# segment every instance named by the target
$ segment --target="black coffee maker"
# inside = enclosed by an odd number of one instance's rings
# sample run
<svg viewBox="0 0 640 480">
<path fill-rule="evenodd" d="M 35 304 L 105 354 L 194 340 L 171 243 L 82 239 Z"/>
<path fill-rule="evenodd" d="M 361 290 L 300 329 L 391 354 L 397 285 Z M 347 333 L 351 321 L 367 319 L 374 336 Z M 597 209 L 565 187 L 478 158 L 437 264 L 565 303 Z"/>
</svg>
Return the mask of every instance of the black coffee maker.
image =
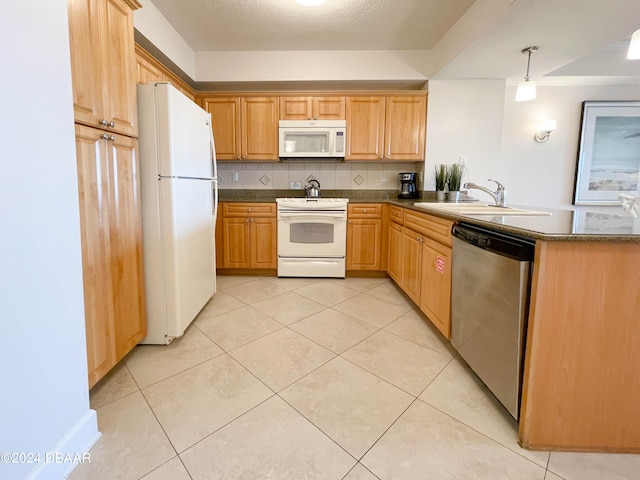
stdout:
<svg viewBox="0 0 640 480">
<path fill-rule="evenodd" d="M 399 189 L 398 198 L 403 198 L 407 199 L 418 198 L 418 194 L 416 186 L 416 172 L 411 172 L 409 173 L 399 173 L 399 177 L 400 185 Z"/>
</svg>

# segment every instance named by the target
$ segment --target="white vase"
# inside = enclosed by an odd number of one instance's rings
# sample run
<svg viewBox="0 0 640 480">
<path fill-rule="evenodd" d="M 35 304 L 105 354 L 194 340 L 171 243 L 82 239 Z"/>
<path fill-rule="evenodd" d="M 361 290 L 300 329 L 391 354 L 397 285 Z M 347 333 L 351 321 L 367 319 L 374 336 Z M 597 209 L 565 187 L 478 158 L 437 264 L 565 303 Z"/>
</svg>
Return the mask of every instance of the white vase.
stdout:
<svg viewBox="0 0 640 480">
<path fill-rule="evenodd" d="M 459 191 L 450 191 L 448 192 L 447 193 L 447 200 L 450 202 L 458 202 L 460 193 Z"/>
<path fill-rule="evenodd" d="M 441 190 L 437 190 L 436 193 L 436 200 L 439 202 L 444 202 L 446 199 L 445 195 L 445 191 Z"/>
</svg>

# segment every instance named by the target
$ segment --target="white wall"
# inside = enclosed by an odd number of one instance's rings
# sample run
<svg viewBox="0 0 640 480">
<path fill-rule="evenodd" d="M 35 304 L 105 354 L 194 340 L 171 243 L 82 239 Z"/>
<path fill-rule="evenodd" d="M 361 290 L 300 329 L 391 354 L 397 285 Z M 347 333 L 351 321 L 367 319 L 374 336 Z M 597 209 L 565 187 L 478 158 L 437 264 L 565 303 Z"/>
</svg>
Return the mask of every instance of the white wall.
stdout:
<svg viewBox="0 0 640 480">
<path fill-rule="evenodd" d="M 461 156 L 467 156 L 464 180 L 484 184 L 487 178 L 495 178 L 501 181 L 502 174 L 499 163 L 500 155 L 505 87 L 505 80 L 430 80 L 429 87 L 424 190 L 435 190 L 433 174 L 434 165 L 443 164 L 458 163 Z"/>
<path fill-rule="evenodd" d="M 581 103 L 586 100 L 640 100 L 640 85 L 635 86 L 538 86 L 536 99 L 529 102 L 514 102 L 515 87 L 507 87 L 504 105 L 504 124 L 500 162 L 500 173 L 508 188 L 509 201 L 517 204 L 563 208 L 576 208 L 571 204 L 572 198 L 580 127 Z M 540 123 L 547 119 L 556 119 L 559 125 L 548 142 L 542 143 L 535 142 L 533 136 Z M 600 211 L 610 211 L 619 207 L 598 207 Z"/>
<path fill-rule="evenodd" d="M 138 0 L 143 7 L 134 11 L 134 26 L 144 37 L 152 43 L 169 58 L 183 71 L 191 78 L 195 80 L 195 57 L 194 52 L 184 39 L 166 19 L 150 0 Z"/>
<path fill-rule="evenodd" d="M 72 453 L 86 451 L 98 435 L 95 413 L 89 409 L 86 357 L 76 169 L 66 0 L 23 0 L 19 2 L 5 2 L 0 20 L 0 63 L 7 74 L 3 76 L 1 93 L 0 140 L 2 144 L 0 186 L 0 216 L 3 233 L 0 237 L 0 321 L 3 340 L 0 350 L 0 452 L 40 453 L 42 464 L 8 464 L 0 461 L 0 479 L 38 478 L 59 479 L 73 466 L 68 463 L 45 463 L 46 452 Z"/>
<path fill-rule="evenodd" d="M 395 80 L 424 82 L 428 79 L 431 53 L 426 51 L 234 51 L 232 52 L 196 52 L 196 80 L 205 82 L 296 81 L 376 81 Z"/>
</svg>

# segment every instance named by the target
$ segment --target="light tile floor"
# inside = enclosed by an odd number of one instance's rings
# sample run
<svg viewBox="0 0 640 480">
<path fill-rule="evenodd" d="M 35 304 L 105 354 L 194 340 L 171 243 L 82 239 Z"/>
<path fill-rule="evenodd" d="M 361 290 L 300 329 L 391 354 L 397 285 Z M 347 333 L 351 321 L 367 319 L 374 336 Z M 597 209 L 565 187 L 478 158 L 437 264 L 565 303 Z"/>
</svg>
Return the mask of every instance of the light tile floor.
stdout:
<svg viewBox="0 0 640 480">
<path fill-rule="evenodd" d="M 97 410 L 101 438 L 91 451 L 92 463 L 80 465 L 71 475 L 72 480 L 290 479 L 365 480 L 385 479 L 484 480 L 640 480 L 640 455 L 531 452 L 517 445 L 517 424 L 426 319 L 389 279 L 289 279 L 245 277 L 218 277 L 218 292 L 183 336 L 168 346 L 139 346 L 91 391 L 91 407 Z"/>
</svg>

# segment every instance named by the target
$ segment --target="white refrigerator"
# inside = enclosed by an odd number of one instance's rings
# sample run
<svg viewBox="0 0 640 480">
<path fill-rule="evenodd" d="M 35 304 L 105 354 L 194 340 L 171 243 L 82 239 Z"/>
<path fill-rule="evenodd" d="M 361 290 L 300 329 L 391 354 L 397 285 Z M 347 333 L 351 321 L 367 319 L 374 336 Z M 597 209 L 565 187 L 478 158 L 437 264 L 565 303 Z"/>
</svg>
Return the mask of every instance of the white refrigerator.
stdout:
<svg viewBox="0 0 640 480">
<path fill-rule="evenodd" d="M 216 290 L 215 251 L 215 226 L 218 198 L 215 150 L 210 114 L 168 83 L 138 85 L 138 102 L 141 193 L 147 321 L 147 336 L 140 342 L 144 344 L 168 344 L 183 333 Z"/>
</svg>

